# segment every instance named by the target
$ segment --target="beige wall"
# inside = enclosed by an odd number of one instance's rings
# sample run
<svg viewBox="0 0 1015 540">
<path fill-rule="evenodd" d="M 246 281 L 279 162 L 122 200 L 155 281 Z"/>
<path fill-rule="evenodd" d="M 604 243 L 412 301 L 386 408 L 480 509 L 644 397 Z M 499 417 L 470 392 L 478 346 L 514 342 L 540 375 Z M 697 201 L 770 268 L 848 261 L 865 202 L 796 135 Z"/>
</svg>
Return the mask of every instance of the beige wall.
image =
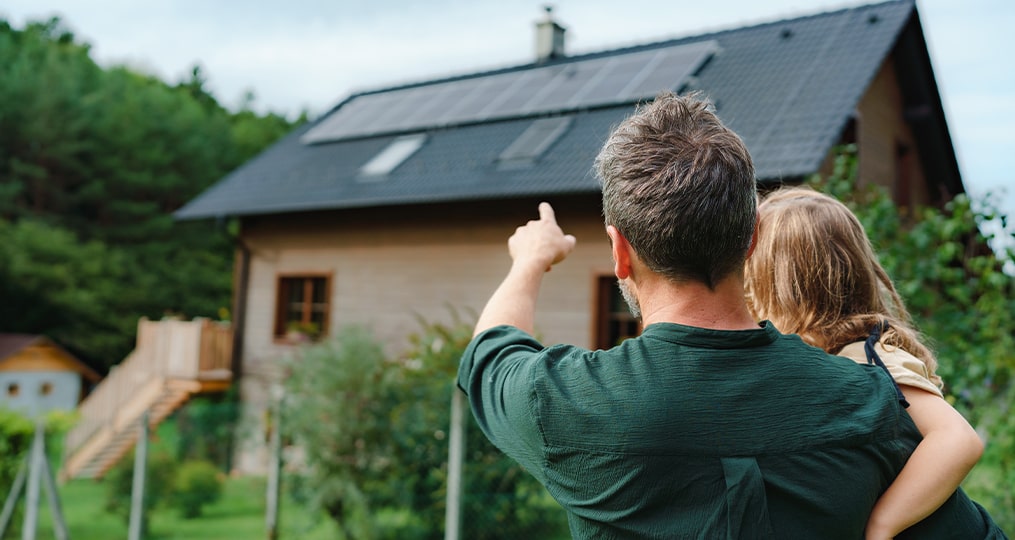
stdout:
<svg viewBox="0 0 1015 540">
<path fill-rule="evenodd" d="M 244 336 L 241 390 L 246 408 L 246 451 L 239 453 L 237 467 L 244 471 L 263 471 L 266 464 L 262 433 L 268 393 L 280 358 L 292 351 L 292 346 L 277 342 L 272 335 L 279 273 L 331 273 L 330 333 L 347 324 L 367 325 L 385 344 L 389 354 L 399 354 L 407 344 L 407 336 L 420 329 L 416 314 L 430 321 L 451 321 L 451 307 L 471 322 L 506 273 L 510 263 L 506 242 L 516 227 L 538 216 L 536 199 L 471 205 L 425 207 L 396 210 L 375 209 L 245 220 L 242 237 L 251 251 L 247 320 Z M 598 197 L 552 199 L 561 226 L 579 239 L 574 253 L 546 276 L 537 308 L 536 327 L 544 342 L 593 345 L 593 307 L 596 277 L 612 273 L 609 245 L 601 221 Z"/>
<path fill-rule="evenodd" d="M 912 131 L 904 119 L 903 103 L 895 71 L 893 58 L 888 56 L 856 107 L 856 135 L 859 160 L 859 186 L 875 183 L 884 187 L 901 202 L 906 200 L 915 205 L 925 205 L 931 202 Z M 898 185 L 896 151 L 898 142 L 910 149 L 907 167 L 909 178 L 904 190 L 902 185 Z M 834 152 L 827 159 L 821 170 L 822 175 L 830 174 Z"/>
</svg>

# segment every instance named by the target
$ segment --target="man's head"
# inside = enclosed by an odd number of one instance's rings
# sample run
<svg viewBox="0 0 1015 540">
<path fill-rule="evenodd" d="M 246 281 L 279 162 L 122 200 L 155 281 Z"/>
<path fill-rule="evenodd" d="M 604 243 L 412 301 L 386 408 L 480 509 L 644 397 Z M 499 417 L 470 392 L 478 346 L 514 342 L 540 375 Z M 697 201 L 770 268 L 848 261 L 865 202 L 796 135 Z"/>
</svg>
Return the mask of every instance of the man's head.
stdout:
<svg viewBox="0 0 1015 540">
<path fill-rule="evenodd" d="M 649 104 L 641 107 L 614 130 L 596 159 L 596 168 L 602 185 L 605 222 L 617 228 L 649 270 L 675 281 L 699 281 L 712 288 L 725 277 L 741 271 L 749 249 L 756 219 L 757 200 L 754 170 L 751 158 L 741 139 L 719 121 L 706 102 L 693 95 L 683 97 L 665 92 Z"/>
</svg>

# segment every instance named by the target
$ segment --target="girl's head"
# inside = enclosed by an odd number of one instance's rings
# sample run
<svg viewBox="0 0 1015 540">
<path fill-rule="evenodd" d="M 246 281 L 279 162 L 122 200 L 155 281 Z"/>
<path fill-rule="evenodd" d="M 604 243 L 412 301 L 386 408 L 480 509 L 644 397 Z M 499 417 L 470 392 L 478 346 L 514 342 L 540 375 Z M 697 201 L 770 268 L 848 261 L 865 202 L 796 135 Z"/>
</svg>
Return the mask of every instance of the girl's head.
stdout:
<svg viewBox="0 0 1015 540">
<path fill-rule="evenodd" d="M 921 342 L 910 325 L 908 314 L 890 279 L 880 264 L 860 222 L 847 207 L 834 198 L 806 188 L 789 188 L 775 191 L 759 205 L 757 244 L 746 264 L 745 277 L 748 304 L 756 318 L 769 320 L 783 332 L 797 334 L 808 342 L 834 354 L 849 343 L 865 340 L 874 325 L 886 322 L 892 327 L 882 339 L 883 344 L 900 347 L 924 361 L 933 375 L 936 364 L 932 354 Z"/>
</svg>

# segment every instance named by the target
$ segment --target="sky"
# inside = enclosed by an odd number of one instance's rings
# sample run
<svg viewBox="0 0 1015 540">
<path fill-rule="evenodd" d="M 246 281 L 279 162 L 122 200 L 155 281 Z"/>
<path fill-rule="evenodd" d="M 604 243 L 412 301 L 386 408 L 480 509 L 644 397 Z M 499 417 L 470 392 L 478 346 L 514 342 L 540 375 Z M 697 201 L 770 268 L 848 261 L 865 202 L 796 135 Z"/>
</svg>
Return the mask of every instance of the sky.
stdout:
<svg viewBox="0 0 1015 540">
<path fill-rule="evenodd" d="M 248 92 L 254 95 L 253 109 L 295 117 L 305 109 L 315 118 L 355 91 L 530 62 L 534 56 L 534 23 L 542 17 L 545 1 L 492 0 L 297 0 L 256 2 L 231 0 L 2 0 L 0 16 L 19 29 L 27 21 L 59 16 L 79 40 L 90 44 L 93 58 L 102 65 L 124 64 L 174 83 L 187 78 L 194 65 L 200 65 L 212 93 L 227 107 L 239 108 Z M 1008 215 L 1015 216 L 1015 173 L 1010 161 L 1015 149 L 1015 0 L 916 0 L 951 135 L 967 191 L 978 197 L 990 192 Z M 692 2 L 669 0 L 552 0 L 555 18 L 566 28 L 567 54 L 580 54 L 783 19 L 873 2 L 842 0 L 715 0 Z"/>
</svg>

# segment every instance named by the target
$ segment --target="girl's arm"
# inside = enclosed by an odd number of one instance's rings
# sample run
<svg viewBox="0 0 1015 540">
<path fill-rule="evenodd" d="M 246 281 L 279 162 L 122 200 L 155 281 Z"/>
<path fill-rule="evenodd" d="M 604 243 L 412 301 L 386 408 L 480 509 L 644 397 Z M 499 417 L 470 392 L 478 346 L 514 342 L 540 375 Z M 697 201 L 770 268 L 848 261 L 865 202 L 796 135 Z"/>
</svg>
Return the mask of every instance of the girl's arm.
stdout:
<svg viewBox="0 0 1015 540">
<path fill-rule="evenodd" d="M 899 385 L 910 406 L 907 410 L 923 437 L 899 474 L 876 504 L 868 521 L 866 531 L 866 540 L 889 539 L 931 514 L 952 495 L 983 453 L 983 441 L 960 413 L 938 395 L 908 385 Z"/>
</svg>

